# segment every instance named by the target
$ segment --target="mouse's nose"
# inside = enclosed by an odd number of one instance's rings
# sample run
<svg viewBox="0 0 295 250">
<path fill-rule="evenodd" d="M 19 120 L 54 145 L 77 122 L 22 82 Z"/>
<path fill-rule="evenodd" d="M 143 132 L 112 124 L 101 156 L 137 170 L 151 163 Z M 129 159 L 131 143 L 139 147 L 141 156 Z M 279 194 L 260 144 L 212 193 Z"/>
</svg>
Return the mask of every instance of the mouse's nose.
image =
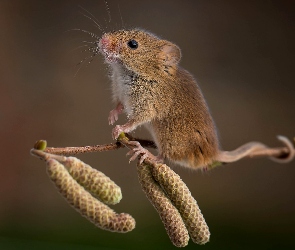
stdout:
<svg viewBox="0 0 295 250">
<path fill-rule="evenodd" d="M 110 39 L 105 35 L 103 35 L 101 39 L 99 41 L 99 47 L 103 49 L 108 49 L 106 48 L 110 47 Z"/>
<path fill-rule="evenodd" d="M 104 51 L 105 52 L 109 53 L 113 53 L 117 52 L 118 48 L 117 44 L 113 38 L 113 37 L 107 34 L 104 34 L 99 41 L 98 45 L 100 49 Z"/>
<path fill-rule="evenodd" d="M 112 63 L 117 62 L 119 58 L 117 45 L 116 44 L 110 35 L 106 34 L 104 34 L 99 41 L 98 45 L 100 53 L 105 57 L 107 63 Z"/>
</svg>

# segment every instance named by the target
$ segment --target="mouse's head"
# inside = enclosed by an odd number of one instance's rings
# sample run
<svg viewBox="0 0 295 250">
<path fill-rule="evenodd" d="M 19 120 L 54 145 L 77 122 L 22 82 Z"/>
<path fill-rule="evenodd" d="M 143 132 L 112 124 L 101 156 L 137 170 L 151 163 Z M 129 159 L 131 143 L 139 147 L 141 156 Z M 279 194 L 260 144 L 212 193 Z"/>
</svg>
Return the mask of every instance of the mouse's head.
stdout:
<svg viewBox="0 0 295 250">
<path fill-rule="evenodd" d="M 179 61 L 181 57 L 181 50 L 174 44 L 165 40 L 160 39 L 153 34 L 140 30 L 120 30 L 113 32 L 104 34 L 99 41 L 99 47 L 100 51 L 105 57 L 106 62 L 110 64 L 117 64 L 122 65 L 131 71 L 152 80 L 156 80 L 163 75 L 172 76 L 174 75 Z"/>
</svg>

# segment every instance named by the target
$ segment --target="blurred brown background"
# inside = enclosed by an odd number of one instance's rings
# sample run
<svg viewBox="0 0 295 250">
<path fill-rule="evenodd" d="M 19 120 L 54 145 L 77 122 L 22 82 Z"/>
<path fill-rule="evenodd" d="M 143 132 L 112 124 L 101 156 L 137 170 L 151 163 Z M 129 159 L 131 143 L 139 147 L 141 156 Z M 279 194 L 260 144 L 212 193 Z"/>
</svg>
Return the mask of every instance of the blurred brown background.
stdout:
<svg viewBox="0 0 295 250">
<path fill-rule="evenodd" d="M 272 146 L 280 146 L 275 136 L 281 134 L 291 138 L 295 135 L 294 127 L 295 86 L 294 81 L 294 11 L 291 1 L 109 1 L 112 20 L 108 24 L 108 15 L 103 0 L 84 1 L 80 0 L 50 1 L 9 1 L 1 0 L 0 5 L 0 81 L 0 131 L 1 135 L 0 180 L 0 249 L 173 249 L 157 214 L 144 195 L 137 180 L 135 163 L 129 164 L 125 156 L 126 150 L 81 156 L 80 158 L 109 176 L 121 186 L 124 199 L 114 209 L 119 212 L 128 212 L 136 218 L 137 226 L 133 232 L 124 235 L 101 231 L 84 219 L 63 200 L 47 177 L 44 163 L 28 154 L 37 139 L 46 139 L 50 146 L 73 146 L 111 143 L 111 128 L 107 123 L 108 114 L 112 107 L 109 81 L 106 66 L 98 55 L 88 67 L 86 62 L 81 69 L 75 65 L 89 54 L 80 52 L 82 41 L 94 41 L 86 33 L 68 30 L 77 28 L 89 30 L 101 37 L 101 33 L 83 13 L 89 16 L 79 5 L 94 15 L 107 30 L 122 28 L 121 15 L 126 28 L 141 27 L 178 44 L 184 53 L 181 65 L 195 75 L 209 104 L 219 131 L 221 143 L 224 149 L 230 150 L 248 141 L 257 140 Z M 212 233 L 211 242 L 201 248 L 208 249 L 269 249 L 294 247 L 295 228 L 295 162 L 283 166 L 266 159 L 242 160 L 206 173 L 195 172 L 177 167 L 173 168 L 187 184 L 200 206 Z M 187 249 L 199 247 L 190 242 Z M 147 135 L 143 129 L 139 129 L 137 134 Z M 118 124 L 125 122 L 122 116 Z"/>
</svg>

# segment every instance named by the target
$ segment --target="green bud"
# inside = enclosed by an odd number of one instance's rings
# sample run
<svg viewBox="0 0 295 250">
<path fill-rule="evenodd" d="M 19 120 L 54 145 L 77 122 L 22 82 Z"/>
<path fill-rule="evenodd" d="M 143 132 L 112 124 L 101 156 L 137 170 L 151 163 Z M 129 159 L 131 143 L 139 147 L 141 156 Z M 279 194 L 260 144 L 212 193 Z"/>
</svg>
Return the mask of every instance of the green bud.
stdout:
<svg viewBox="0 0 295 250">
<path fill-rule="evenodd" d="M 47 145 L 47 141 L 45 140 L 38 140 L 34 145 L 34 149 L 40 150 L 43 151 L 46 149 Z"/>
</svg>

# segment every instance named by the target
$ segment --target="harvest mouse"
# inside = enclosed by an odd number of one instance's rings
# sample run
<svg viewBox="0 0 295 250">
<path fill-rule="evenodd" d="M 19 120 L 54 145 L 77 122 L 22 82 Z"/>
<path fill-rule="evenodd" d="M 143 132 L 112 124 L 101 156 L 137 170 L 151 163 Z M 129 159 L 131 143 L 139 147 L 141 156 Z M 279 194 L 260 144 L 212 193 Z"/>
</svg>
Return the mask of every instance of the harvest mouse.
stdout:
<svg viewBox="0 0 295 250">
<path fill-rule="evenodd" d="M 116 125 L 112 132 L 114 140 L 118 137 L 121 132 L 131 132 L 141 125 L 145 126 L 151 134 L 158 149 L 158 155 L 155 160 L 162 161 L 166 159 L 179 165 L 194 169 L 206 167 L 216 161 L 226 162 L 230 158 L 239 158 L 242 153 L 238 150 L 230 152 L 220 150 L 215 126 L 204 97 L 194 77 L 187 71 L 178 65 L 181 58 L 181 51 L 178 46 L 166 40 L 162 40 L 154 34 L 138 29 L 121 30 L 104 34 L 98 42 L 99 51 L 104 55 L 106 63 L 110 65 L 113 97 L 116 107 L 109 113 L 109 124 L 113 125 L 118 120 L 118 115 L 124 111 L 127 115 L 128 121 L 125 125 Z M 141 155 L 141 162 L 147 157 L 152 157 L 148 151 L 141 147 L 138 142 L 134 142 L 137 147 L 132 151 L 131 161 Z M 243 153 L 254 148 L 266 148 L 263 144 L 254 142 L 245 145 Z"/>
</svg>

